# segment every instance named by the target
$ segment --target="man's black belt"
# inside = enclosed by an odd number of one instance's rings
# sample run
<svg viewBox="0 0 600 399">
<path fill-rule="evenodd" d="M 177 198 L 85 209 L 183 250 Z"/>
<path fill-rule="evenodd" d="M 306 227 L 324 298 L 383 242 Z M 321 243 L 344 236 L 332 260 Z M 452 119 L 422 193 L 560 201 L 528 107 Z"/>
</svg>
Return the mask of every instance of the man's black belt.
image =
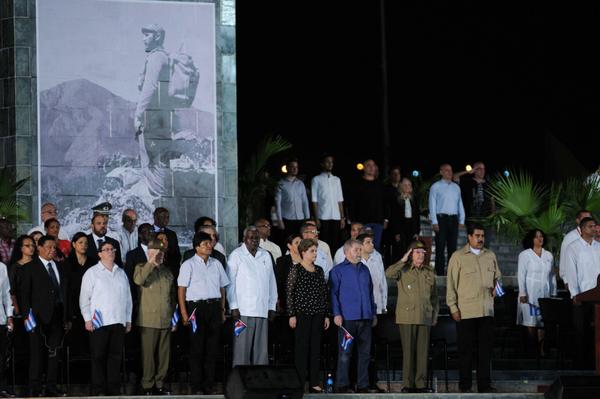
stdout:
<svg viewBox="0 0 600 399">
<path fill-rule="evenodd" d="M 221 302 L 221 298 L 212 298 L 208 299 L 205 299 L 193 301 L 188 301 L 186 302 L 192 303 L 196 305 L 203 304 L 208 304 L 217 303 Z"/>
<path fill-rule="evenodd" d="M 436 215 L 439 217 L 456 217 L 459 215 L 455 214 L 447 214 L 441 213 Z"/>
</svg>

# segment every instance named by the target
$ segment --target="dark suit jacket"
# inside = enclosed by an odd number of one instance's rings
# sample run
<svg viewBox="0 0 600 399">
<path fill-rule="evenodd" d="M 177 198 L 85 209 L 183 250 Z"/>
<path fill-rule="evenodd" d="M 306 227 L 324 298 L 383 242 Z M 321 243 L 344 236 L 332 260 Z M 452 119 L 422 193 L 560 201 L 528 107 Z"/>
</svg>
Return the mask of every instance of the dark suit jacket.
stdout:
<svg viewBox="0 0 600 399">
<path fill-rule="evenodd" d="M 26 317 L 31 308 L 37 323 L 49 324 L 52 320 L 54 315 L 54 306 L 56 298 L 59 294 L 53 285 L 45 265 L 40 260 L 37 255 L 33 260 L 23 266 L 20 290 L 22 294 L 21 304 L 22 308 L 22 314 Z M 57 266 L 60 289 L 62 293 L 63 303 L 63 313 L 61 321 L 65 322 L 70 319 L 70 312 L 68 286 L 68 278 L 62 265 L 54 262 Z"/>
<path fill-rule="evenodd" d="M 126 255 L 126 260 L 124 270 L 129 280 L 130 288 L 132 297 L 133 307 L 133 316 L 137 315 L 138 310 L 139 296 L 139 291 L 138 286 L 134 283 L 133 276 L 135 269 L 136 265 L 140 264 L 140 263 L 144 264 L 148 261 L 145 253 L 140 244 L 134 249 L 129 251 Z M 132 320 L 136 320 L 135 319 L 132 315 Z"/>
<path fill-rule="evenodd" d="M 166 263 L 172 272 L 175 279 L 176 280 L 178 276 L 181 260 L 181 254 L 176 233 L 172 230 L 166 227 L 164 231 L 167 237 L 168 243 L 168 250 L 166 256 Z"/>
<path fill-rule="evenodd" d="M 100 258 L 99 260 L 97 245 L 94 241 L 93 235 L 91 233 L 87 235 L 88 243 L 88 247 L 86 255 L 92 264 L 95 265 L 99 262 Z M 104 239 L 107 242 L 112 243 L 113 247 L 117 249 L 115 256 L 115 260 L 114 261 L 118 266 L 123 267 L 121 254 L 120 245 L 118 241 L 108 236 L 105 236 Z"/>
</svg>

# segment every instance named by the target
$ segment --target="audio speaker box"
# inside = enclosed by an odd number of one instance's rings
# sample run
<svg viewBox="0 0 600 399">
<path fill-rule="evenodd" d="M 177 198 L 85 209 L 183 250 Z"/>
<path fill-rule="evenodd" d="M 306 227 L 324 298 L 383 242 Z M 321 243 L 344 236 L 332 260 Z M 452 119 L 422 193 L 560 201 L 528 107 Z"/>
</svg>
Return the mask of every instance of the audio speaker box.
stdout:
<svg viewBox="0 0 600 399">
<path fill-rule="evenodd" d="M 544 395 L 545 399 L 572 399 L 595 398 L 600 398 L 600 376 L 559 376 L 554 381 Z"/>
<path fill-rule="evenodd" d="M 299 399 L 303 396 L 304 388 L 304 384 L 300 382 L 298 375 L 295 368 L 290 366 L 236 366 L 229 375 L 225 389 L 225 399 Z"/>
</svg>

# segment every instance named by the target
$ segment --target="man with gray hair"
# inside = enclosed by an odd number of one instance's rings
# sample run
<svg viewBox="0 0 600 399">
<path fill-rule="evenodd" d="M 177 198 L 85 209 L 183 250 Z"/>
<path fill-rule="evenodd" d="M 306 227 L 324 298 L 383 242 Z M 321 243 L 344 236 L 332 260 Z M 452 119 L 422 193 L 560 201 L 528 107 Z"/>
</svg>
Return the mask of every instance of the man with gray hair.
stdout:
<svg viewBox="0 0 600 399">
<path fill-rule="evenodd" d="M 243 331 L 234 337 L 233 352 L 233 366 L 240 365 L 268 365 L 268 320 L 274 320 L 277 300 L 277 288 L 272 257 L 267 251 L 259 247 L 260 239 L 256 226 L 248 226 L 244 231 L 243 243 L 230 254 L 228 262 L 228 272 L 230 283 L 227 287 L 227 297 L 234 322 L 241 321 L 246 327 Z"/>
</svg>

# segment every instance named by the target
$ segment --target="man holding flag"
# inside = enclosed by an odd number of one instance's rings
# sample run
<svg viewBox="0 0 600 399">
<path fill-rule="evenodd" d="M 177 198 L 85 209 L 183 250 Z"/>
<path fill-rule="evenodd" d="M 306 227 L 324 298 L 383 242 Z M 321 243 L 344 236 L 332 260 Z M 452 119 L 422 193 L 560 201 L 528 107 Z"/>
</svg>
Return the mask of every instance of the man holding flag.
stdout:
<svg viewBox="0 0 600 399">
<path fill-rule="evenodd" d="M 453 253 L 448 264 L 446 301 L 453 318 L 457 323 L 457 340 L 459 356 L 459 388 L 461 392 L 471 392 L 472 374 L 473 343 L 477 342 L 478 361 L 477 368 L 477 388 L 479 393 L 487 393 L 496 391 L 491 385 L 491 355 L 493 346 L 494 308 L 494 296 L 503 295 L 503 291 L 498 282 L 501 276 L 496 257 L 491 250 L 484 248 L 485 234 L 484 227 L 476 223 L 467 227 L 468 244 Z"/>
<path fill-rule="evenodd" d="M 68 292 L 67 277 L 63 270 L 62 265 L 53 261 L 56 255 L 56 240 L 52 237 L 47 235 L 40 238 L 37 245 L 38 256 L 23 266 L 22 277 L 20 284 L 21 296 L 20 303 L 24 314 L 29 314 L 25 321 L 25 325 L 29 332 L 30 353 L 29 374 L 29 382 L 30 396 L 39 396 L 42 392 L 42 369 L 46 362 L 46 396 L 63 396 L 64 394 L 57 389 L 58 361 L 65 332 L 70 329 L 70 309 L 68 305 Z M 43 358 L 47 356 L 47 362 Z"/>
<path fill-rule="evenodd" d="M 338 337 L 339 341 L 336 392 L 341 393 L 353 393 L 349 379 L 349 369 L 353 345 L 357 345 L 358 361 L 357 383 L 358 393 L 374 393 L 378 391 L 369 388 L 368 366 L 370 359 L 372 329 L 377 323 L 377 307 L 375 303 L 373 292 L 373 285 L 369 269 L 361 261 L 361 253 L 362 245 L 359 241 L 351 239 L 344 244 L 345 260 L 330 271 L 331 299 L 334 322 L 339 328 Z"/>
<path fill-rule="evenodd" d="M 183 324 L 190 327 L 190 352 L 189 356 L 191 385 L 193 394 L 216 394 L 214 385 L 215 365 L 221 330 L 221 326 L 225 319 L 225 288 L 229 283 L 229 279 L 222 265 L 216 258 L 210 257 L 213 250 L 212 236 L 199 230 L 194 236 L 193 243 L 195 254 L 181 265 L 177 281 L 178 289 L 178 301 Z"/>
<path fill-rule="evenodd" d="M 169 366 L 171 340 L 170 331 L 176 327 L 172 322 L 172 318 L 177 316 L 173 313 L 175 306 L 175 292 L 174 279 L 171 269 L 164 264 L 165 245 L 158 239 L 153 239 L 148 244 L 148 262 L 136 265 L 133 276 L 134 283 L 139 287 L 139 307 L 138 318 L 136 323 L 140 328 L 143 375 L 141 381 L 142 389 L 144 394 L 169 395 L 170 391 L 164 385 Z"/>
<path fill-rule="evenodd" d="M 87 270 L 82 279 L 79 303 L 86 330 L 92 333 L 90 337 L 92 373 L 92 392 L 94 396 L 107 395 L 120 395 L 120 374 L 125 334 L 131 330 L 132 307 L 132 300 L 129 282 L 124 270 L 115 263 L 116 249 L 111 241 L 103 241 L 98 248 L 99 262 Z"/>
</svg>

